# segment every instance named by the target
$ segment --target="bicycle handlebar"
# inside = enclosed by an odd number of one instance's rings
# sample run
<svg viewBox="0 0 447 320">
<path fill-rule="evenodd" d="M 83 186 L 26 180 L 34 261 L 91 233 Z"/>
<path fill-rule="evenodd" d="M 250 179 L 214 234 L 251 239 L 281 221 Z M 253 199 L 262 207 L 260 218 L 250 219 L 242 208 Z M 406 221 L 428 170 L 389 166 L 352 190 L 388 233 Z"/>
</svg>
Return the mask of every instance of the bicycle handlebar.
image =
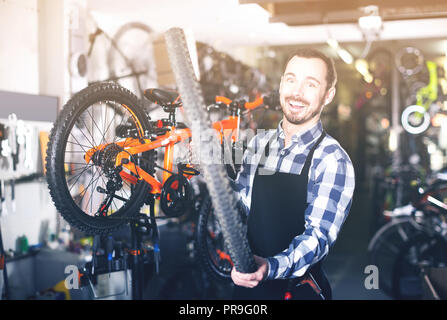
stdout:
<svg viewBox="0 0 447 320">
<path fill-rule="evenodd" d="M 264 104 L 266 107 L 270 107 L 274 109 L 278 109 L 277 107 L 279 104 L 279 96 L 277 92 L 273 92 L 272 94 L 264 96 L 260 96 L 253 101 L 247 102 L 243 100 L 232 100 L 226 97 L 222 96 L 216 96 L 215 99 L 216 103 L 223 103 L 230 107 L 231 104 L 235 104 L 235 106 L 248 110 L 252 110 Z"/>
</svg>

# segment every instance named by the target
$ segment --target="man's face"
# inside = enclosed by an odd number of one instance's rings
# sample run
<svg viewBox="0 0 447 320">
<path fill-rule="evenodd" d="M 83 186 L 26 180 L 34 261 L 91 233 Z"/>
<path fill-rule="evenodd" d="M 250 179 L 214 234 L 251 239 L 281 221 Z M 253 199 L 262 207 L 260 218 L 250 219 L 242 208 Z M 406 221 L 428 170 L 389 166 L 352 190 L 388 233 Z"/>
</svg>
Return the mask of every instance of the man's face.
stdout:
<svg viewBox="0 0 447 320">
<path fill-rule="evenodd" d="M 306 124 L 320 116 L 322 108 L 331 101 L 335 93 L 335 88 L 330 88 L 326 93 L 326 88 L 327 84 L 326 79 L 327 67 L 323 60 L 316 58 L 306 58 L 295 56 L 290 60 L 282 77 L 279 91 L 281 104 L 284 115 L 287 121 L 293 124 Z"/>
</svg>

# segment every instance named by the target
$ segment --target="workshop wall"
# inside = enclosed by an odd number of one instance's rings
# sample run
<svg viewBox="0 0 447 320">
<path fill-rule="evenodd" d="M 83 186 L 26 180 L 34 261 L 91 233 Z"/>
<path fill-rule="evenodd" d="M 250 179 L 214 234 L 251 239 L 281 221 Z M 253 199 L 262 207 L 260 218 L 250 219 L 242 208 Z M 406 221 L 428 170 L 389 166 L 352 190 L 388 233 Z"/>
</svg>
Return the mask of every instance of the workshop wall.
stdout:
<svg viewBox="0 0 447 320">
<path fill-rule="evenodd" d="M 3 26 L 0 30 L 0 89 L 7 91 L 21 92 L 37 94 L 39 90 L 38 61 L 38 29 L 37 0 L 22 0 L 18 1 L 10 0 L 0 2 L 0 20 Z M 20 22 L 17 21 L 17 17 L 20 17 Z"/>
<path fill-rule="evenodd" d="M 63 40 L 65 29 L 63 16 L 66 12 L 66 1 L 54 0 L 5 0 L 0 2 L 0 20 L 3 26 L 0 30 L 0 91 L 6 93 L 10 92 L 29 94 L 29 108 L 37 107 L 39 95 L 58 97 L 61 104 L 66 90 L 65 79 L 68 68 L 64 68 L 66 61 L 64 57 L 66 44 Z M 14 190 L 14 201 L 12 197 L 12 188 L 11 180 L 29 174 L 29 172 L 11 174 L 12 169 L 2 166 L 0 170 L 0 180 L 4 181 L 3 196 L 5 200 L 2 204 L 1 216 L 0 221 L 5 250 L 18 250 L 17 241 L 20 237 L 26 236 L 29 247 L 48 240 L 49 235 L 57 232 L 58 219 L 56 210 L 50 199 L 45 178 L 31 179 L 27 182 L 16 183 Z M 51 127 L 51 122 L 38 122 L 43 119 L 25 119 L 18 113 L 18 120 L 37 121 L 32 123 L 36 133 L 34 139 L 35 144 L 39 145 L 39 134 L 40 130 L 49 131 Z M 4 99 L 0 104 L 0 108 L 8 109 L 11 105 L 6 106 Z M 7 124 L 6 116 L 2 114 L 0 121 Z M 8 162 L 7 157 L 0 156 L 2 163 Z M 29 111 L 28 116 L 34 113 Z M 54 107 L 53 101 L 50 107 Z"/>
</svg>

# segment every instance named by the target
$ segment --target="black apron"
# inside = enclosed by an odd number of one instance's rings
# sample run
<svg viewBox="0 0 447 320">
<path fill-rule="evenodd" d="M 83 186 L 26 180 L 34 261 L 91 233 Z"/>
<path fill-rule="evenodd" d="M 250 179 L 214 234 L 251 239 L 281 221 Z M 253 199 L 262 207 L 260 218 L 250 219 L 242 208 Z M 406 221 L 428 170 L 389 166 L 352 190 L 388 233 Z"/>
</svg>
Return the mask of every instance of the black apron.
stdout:
<svg viewBox="0 0 447 320">
<path fill-rule="evenodd" d="M 303 233 L 305 229 L 304 213 L 308 205 L 307 198 L 308 175 L 314 151 L 325 136 L 324 131 L 308 154 L 303 168 L 300 175 L 278 172 L 270 172 L 270 174 L 259 174 L 259 169 L 264 170 L 265 159 L 268 154 L 270 142 L 275 138 L 275 134 L 267 145 L 256 171 L 254 178 L 250 210 L 248 218 L 247 233 L 249 243 L 253 254 L 266 258 L 271 257 L 285 250 L 296 236 Z M 255 288 L 246 288 L 235 285 L 233 299 L 245 299 L 260 300 L 264 299 L 273 300 L 285 299 L 286 295 L 293 299 L 323 299 L 320 295 L 316 294 L 309 284 L 295 286 L 311 274 L 313 278 L 321 289 L 325 299 L 331 299 L 331 290 L 330 285 L 321 267 L 321 261 L 309 268 L 304 276 L 299 278 L 268 280 L 260 282 Z"/>
</svg>

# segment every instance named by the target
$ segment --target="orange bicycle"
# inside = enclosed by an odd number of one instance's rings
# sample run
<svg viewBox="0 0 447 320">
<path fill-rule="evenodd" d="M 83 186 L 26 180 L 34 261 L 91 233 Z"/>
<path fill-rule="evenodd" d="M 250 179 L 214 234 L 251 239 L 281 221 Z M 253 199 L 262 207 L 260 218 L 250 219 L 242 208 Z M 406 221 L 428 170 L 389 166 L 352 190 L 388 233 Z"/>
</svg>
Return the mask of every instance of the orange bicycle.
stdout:
<svg viewBox="0 0 447 320">
<path fill-rule="evenodd" d="M 57 209 L 69 224 L 89 234 L 108 234 L 122 226 L 129 217 L 137 216 L 144 203 L 150 204 L 150 199 L 159 199 L 161 208 L 167 217 L 178 217 L 193 208 L 193 193 L 188 179 L 200 173 L 188 161 L 178 164 L 174 169 L 174 157 L 177 143 L 190 141 L 191 131 L 185 124 L 176 121 L 176 110 L 183 106 L 178 93 L 156 89 L 149 89 L 145 91 L 146 98 L 159 105 L 169 114 L 168 118 L 154 121 L 145 113 L 138 98 L 128 90 L 112 82 L 101 82 L 89 86 L 72 97 L 65 105 L 52 129 L 48 145 L 46 161 L 47 179 L 51 196 Z M 239 133 L 239 117 L 243 109 L 251 110 L 263 104 L 264 100 L 261 96 L 251 103 L 242 103 L 230 100 L 224 97 L 216 97 L 216 103 L 230 110 L 230 117 L 213 123 L 213 127 L 219 134 L 222 144 L 225 136 L 236 143 Z M 164 148 L 164 159 L 163 166 L 157 165 L 157 150 Z M 162 177 L 159 181 L 155 173 L 158 168 L 162 171 Z"/>
</svg>

